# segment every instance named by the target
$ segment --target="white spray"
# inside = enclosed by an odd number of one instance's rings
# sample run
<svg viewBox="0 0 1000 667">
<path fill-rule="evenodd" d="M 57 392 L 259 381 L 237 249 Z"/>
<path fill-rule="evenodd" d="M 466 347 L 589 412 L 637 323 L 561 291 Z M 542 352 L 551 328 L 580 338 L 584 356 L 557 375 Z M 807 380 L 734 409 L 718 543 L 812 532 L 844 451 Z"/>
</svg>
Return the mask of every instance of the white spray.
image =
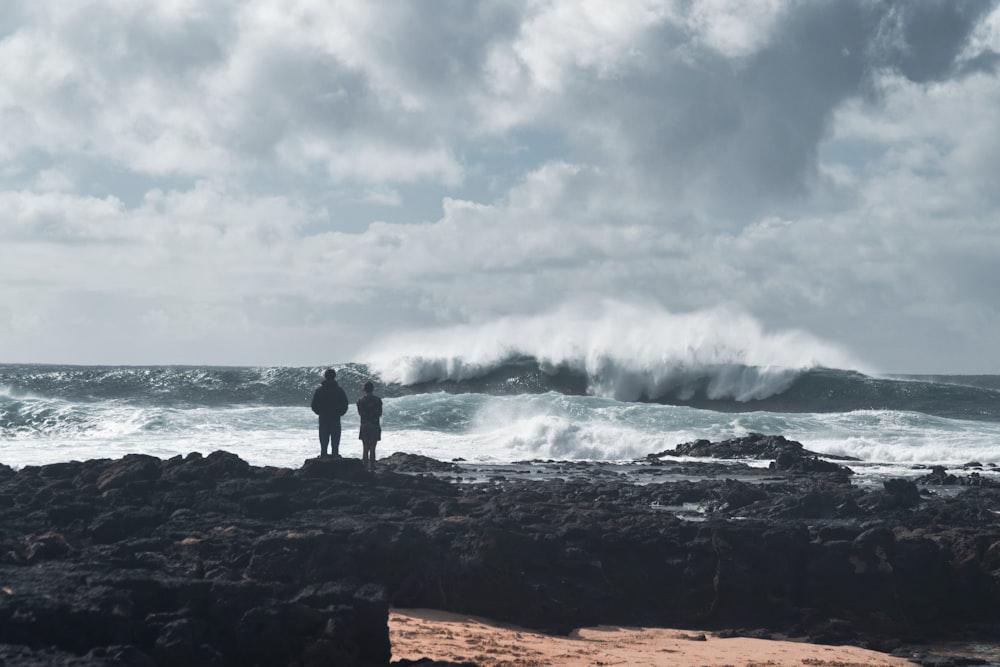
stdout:
<svg viewBox="0 0 1000 667">
<path fill-rule="evenodd" d="M 654 398 L 672 391 L 689 398 L 697 386 L 705 386 L 709 399 L 730 398 L 743 401 L 763 398 L 786 390 L 801 370 L 815 367 L 858 368 L 857 362 L 839 348 L 800 331 L 767 332 L 752 316 L 720 308 L 675 315 L 656 305 L 603 300 L 593 304 L 571 304 L 546 314 L 504 317 L 488 323 L 464 325 L 392 335 L 379 340 L 362 353 L 362 358 L 383 381 L 405 385 L 446 380 L 460 381 L 478 377 L 516 357 L 533 357 L 545 368 L 567 367 L 586 373 L 592 394 L 623 400 L 635 400 L 643 395 Z"/>
</svg>

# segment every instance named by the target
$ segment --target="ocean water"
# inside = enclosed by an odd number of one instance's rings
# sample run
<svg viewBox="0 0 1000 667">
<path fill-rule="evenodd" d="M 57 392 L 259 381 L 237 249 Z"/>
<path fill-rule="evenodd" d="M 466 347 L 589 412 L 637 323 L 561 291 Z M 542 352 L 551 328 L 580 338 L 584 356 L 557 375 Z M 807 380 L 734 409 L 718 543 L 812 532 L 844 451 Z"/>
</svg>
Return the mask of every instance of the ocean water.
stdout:
<svg viewBox="0 0 1000 667">
<path fill-rule="evenodd" d="M 455 357 L 402 355 L 334 366 L 349 397 L 358 397 L 363 381 L 373 378 L 385 403 L 380 457 L 399 451 L 484 464 L 505 464 L 527 460 L 588 460 L 626 463 L 695 439 L 721 440 L 754 432 L 785 435 L 820 453 L 861 459 L 850 466 L 861 476 L 917 476 L 932 464 L 953 468 L 974 461 L 984 464 L 984 475 L 1000 464 L 1000 376 L 910 376 L 880 377 L 850 370 L 715 363 L 616 364 L 614 359 L 543 358 L 518 354 L 489 360 Z M 64 366 L 0 364 L 0 462 L 13 467 L 145 453 L 164 458 L 194 452 L 231 451 L 252 464 L 295 467 L 318 453 L 315 418 L 307 405 L 324 368 Z M 341 454 L 360 457 L 355 410 L 345 415 Z"/>
</svg>

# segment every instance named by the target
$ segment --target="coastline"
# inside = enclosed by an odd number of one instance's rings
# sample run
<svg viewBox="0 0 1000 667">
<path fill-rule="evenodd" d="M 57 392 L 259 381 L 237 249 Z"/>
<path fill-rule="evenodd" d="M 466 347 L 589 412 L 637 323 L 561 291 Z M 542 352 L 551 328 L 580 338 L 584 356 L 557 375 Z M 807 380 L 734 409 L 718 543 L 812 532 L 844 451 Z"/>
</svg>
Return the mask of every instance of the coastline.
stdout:
<svg viewBox="0 0 1000 667">
<path fill-rule="evenodd" d="M 594 665 L 627 665 L 631 667 L 662 667 L 666 665 L 696 665 L 703 667 L 798 667 L 804 665 L 838 667 L 912 667 L 919 662 L 853 646 L 828 646 L 797 641 L 731 637 L 722 638 L 716 634 L 695 630 L 602 626 L 578 629 L 564 637 L 548 635 L 478 617 L 426 609 L 391 609 L 389 619 L 390 636 L 394 661 L 428 659 L 455 663 L 472 662 L 478 667 L 590 667 Z"/>
<path fill-rule="evenodd" d="M 570 461 L 478 477 L 458 464 L 398 453 L 379 461 L 377 473 L 367 473 L 358 459 L 312 458 L 295 468 L 256 467 L 225 451 L 161 459 L 143 454 L 0 470 L 0 661 L 19 665 L 324 664 L 364 667 L 391 663 L 390 609 L 438 609 L 524 629 L 547 639 L 574 636 L 578 642 L 632 632 L 620 645 L 646 645 L 646 633 L 706 634 L 707 646 L 728 646 L 721 639 L 791 640 L 798 646 L 852 646 L 914 660 L 937 642 L 997 644 L 1000 639 L 1000 487 L 983 476 L 931 474 L 920 480 L 888 479 L 880 488 L 858 487 L 841 464 L 818 459 L 793 440 L 757 434 L 733 441 L 692 443 L 691 455 L 706 451 L 704 462 L 671 460 L 676 451 L 648 455 L 649 479 L 640 484 L 606 465 Z M 731 453 L 772 460 L 767 467 L 734 468 L 718 462 Z M 937 654 L 924 665 L 991 664 L 942 661 Z"/>
</svg>

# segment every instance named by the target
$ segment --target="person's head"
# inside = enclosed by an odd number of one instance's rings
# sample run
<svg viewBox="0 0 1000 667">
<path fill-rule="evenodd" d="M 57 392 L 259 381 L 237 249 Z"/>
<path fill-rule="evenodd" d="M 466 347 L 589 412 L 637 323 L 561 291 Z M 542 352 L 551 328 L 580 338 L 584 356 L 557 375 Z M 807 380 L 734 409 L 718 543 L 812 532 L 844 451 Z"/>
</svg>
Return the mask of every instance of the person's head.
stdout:
<svg viewBox="0 0 1000 667">
<path fill-rule="evenodd" d="M 323 375 L 326 380 L 334 380 L 336 377 L 336 370 L 330 368 L 325 371 Z"/>
<path fill-rule="evenodd" d="M 374 390 L 374 384 L 370 381 L 366 381 L 363 386 L 363 392 L 366 394 L 371 394 Z"/>
</svg>

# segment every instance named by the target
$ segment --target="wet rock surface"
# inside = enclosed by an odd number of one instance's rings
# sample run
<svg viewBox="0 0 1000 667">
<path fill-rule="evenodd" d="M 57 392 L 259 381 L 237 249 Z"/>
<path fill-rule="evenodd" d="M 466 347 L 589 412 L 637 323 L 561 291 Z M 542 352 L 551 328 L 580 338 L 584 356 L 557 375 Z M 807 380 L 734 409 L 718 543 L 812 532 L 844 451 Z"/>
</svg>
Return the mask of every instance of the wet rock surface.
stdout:
<svg viewBox="0 0 1000 667">
<path fill-rule="evenodd" d="M 852 643 L 887 651 L 944 638 L 1000 641 L 1000 490 L 986 484 L 955 485 L 953 493 L 935 493 L 949 478 L 932 470 L 936 481 L 888 480 L 878 489 L 857 488 L 845 472 L 791 465 L 751 468 L 663 461 L 663 453 L 638 463 L 650 473 L 642 484 L 604 464 L 547 464 L 547 473 L 527 479 L 499 472 L 488 479 L 461 483 L 464 465 L 398 454 L 382 461 L 378 473 L 367 475 L 358 459 L 308 459 L 299 470 L 251 466 L 230 453 L 219 452 L 163 460 L 143 455 L 0 471 L 0 663 L 26 665 L 385 665 L 391 662 L 387 623 L 389 606 L 433 608 L 478 615 L 555 633 L 595 624 L 652 625 L 791 635 L 828 643 Z M 774 461 L 813 459 L 797 442 L 782 448 L 774 436 L 750 436 L 748 446 L 770 437 Z"/>
<path fill-rule="evenodd" d="M 781 435 L 769 435 L 752 433 L 747 436 L 714 442 L 705 439 L 679 444 L 675 448 L 655 454 L 650 454 L 647 458 L 657 458 L 665 456 L 684 456 L 707 457 L 722 459 L 774 459 L 781 455 L 792 458 L 819 457 L 818 453 L 806 450 L 801 443 L 788 439 Z M 828 459 L 835 458 L 839 460 L 856 460 L 849 457 L 838 457 L 824 456 Z"/>
</svg>

